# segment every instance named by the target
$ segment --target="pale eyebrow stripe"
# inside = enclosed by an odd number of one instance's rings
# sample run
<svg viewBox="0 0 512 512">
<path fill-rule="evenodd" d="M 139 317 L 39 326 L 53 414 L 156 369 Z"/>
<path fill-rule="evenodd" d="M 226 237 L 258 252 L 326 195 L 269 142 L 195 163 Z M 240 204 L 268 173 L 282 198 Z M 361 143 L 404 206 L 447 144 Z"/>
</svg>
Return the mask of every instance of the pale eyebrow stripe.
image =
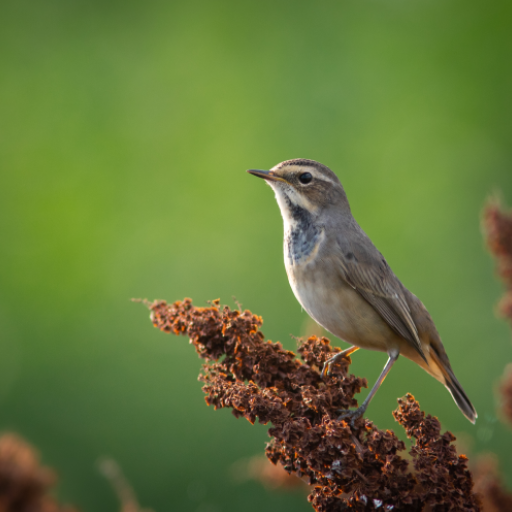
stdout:
<svg viewBox="0 0 512 512">
<path fill-rule="evenodd" d="M 324 175 L 319 173 L 316 169 L 312 168 L 311 169 L 313 172 L 310 173 L 316 178 L 322 181 L 330 182 L 328 183 L 334 184 L 335 182 L 329 178 Z"/>
</svg>

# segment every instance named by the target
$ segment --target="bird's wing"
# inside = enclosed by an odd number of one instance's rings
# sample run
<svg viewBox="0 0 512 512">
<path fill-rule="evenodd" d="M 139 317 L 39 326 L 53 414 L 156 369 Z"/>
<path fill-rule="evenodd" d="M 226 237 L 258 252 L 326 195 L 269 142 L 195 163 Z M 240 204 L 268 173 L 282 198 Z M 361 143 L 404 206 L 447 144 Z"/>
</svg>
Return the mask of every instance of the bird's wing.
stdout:
<svg viewBox="0 0 512 512">
<path fill-rule="evenodd" d="M 346 238 L 337 241 L 340 248 L 339 266 L 343 279 L 361 295 L 380 315 L 392 329 L 396 333 L 404 338 L 416 349 L 423 359 L 427 362 L 410 309 L 402 290 L 402 286 L 383 257 L 366 235 L 362 233 L 354 240 L 348 242 Z"/>
</svg>

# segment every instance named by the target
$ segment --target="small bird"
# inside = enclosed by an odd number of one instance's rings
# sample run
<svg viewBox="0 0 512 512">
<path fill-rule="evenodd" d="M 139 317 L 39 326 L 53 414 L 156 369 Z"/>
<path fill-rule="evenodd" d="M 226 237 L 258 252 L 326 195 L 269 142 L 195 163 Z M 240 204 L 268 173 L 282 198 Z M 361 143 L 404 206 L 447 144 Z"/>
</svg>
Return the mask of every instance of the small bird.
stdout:
<svg viewBox="0 0 512 512">
<path fill-rule="evenodd" d="M 459 408 L 469 421 L 475 423 L 478 414 L 454 374 L 434 322 L 422 302 L 401 283 L 384 258 L 353 217 L 345 191 L 336 174 L 324 165 L 312 160 L 295 159 L 282 162 L 269 171 L 251 170 L 246 171 L 263 179 L 273 188 L 284 222 L 284 259 L 289 282 L 298 301 L 311 317 L 329 332 L 353 345 L 337 354 L 325 363 L 322 373 L 323 378 L 327 375 L 333 363 L 361 348 L 386 352 L 389 358 L 381 374 L 361 406 L 357 410 L 344 412 L 339 418 L 350 418 L 352 422 L 363 414 L 394 363 L 402 353 L 447 387 Z"/>
</svg>

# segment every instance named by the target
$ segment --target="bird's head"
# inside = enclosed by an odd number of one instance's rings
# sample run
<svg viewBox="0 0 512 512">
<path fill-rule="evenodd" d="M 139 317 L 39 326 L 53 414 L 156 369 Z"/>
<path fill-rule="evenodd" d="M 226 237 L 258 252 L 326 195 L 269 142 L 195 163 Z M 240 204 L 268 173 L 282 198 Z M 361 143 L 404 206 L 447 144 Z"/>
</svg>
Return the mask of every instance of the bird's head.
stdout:
<svg viewBox="0 0 512 512">
<path fill-rule="evenodd" d="M 350 211 L 345 192 L 337 176 L 327 167 L 313 160 L 301 159 L 294 159 L 280 163 L 268 171 L 248 169 L 249 173 L 262 178 L 273 188 L 284 219 L 294 218 L 294 211 L 301 209 L 313 215 L 318 215 L 326 208 L 335 208 Z"/>
</svg>

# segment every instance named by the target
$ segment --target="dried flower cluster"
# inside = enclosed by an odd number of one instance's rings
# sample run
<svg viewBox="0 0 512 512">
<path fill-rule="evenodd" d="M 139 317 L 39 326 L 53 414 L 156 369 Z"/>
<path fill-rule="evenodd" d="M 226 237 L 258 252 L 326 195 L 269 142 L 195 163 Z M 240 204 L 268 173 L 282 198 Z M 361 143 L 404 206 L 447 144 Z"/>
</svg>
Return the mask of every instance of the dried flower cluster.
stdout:
<svg viewBox="0 0 512 512">
<path fill-rule="evenodd" d="M 275 464 L 280 463 L 288 473 L 306 478 L 313 487 L 309 499 L 318 512 L 391 510 L 418 511 L 481 511 L 479 500 L 472 491 L 472 479 L 467 467 L 467 457 L 457 455 L 453 442 L 455 438 L 450 432 L 442 434 L 438 419 L 423 414 L 411 394 L 401 399 L 395 417 L 414 441 L 411 451 L 413 469 L 401 454 L 406 447 L 392 431 L 380 431 L 368 420 L 360 417 L 354 425 L 338 419 L 339 411 L 357 405 L 354 395 L 366 384 L 366 380 L 348 374 L 350 359 L 343 360 L 324 381 L 319 374 L 324 361 L 337 351 L 326 338 L 309 337 L 298 349 L 301 360 L 278 344 L 266 341 L 260 330 L 262 319 L 248 311 L 241 312 L 220 306 L 217 300 L 208 308 L 194 307 L 189 299 L 169 305 L 161 300 L 150 304 L 152 323 L 165 332 L 187 335 L 201 357 L 210 363 L 204 365 L 200 378 L 204 383 L 205 401 L 216 408 L 230 408 L 236 417 L 244 417 L 251 422 L 272 423 L 269 434 L 272 438 L 266 449 L 266 456 Z"/>
<path fill-rule="evenodd" d="M 37 455 L 27 443 L 14 434 L 5 434 L 0 437 L 0 511 L 5 512 L 74 512 L 75 508 L 59 505 L 50 493 L 56 479 L 53 471 L 40 465 Z"/>
</svg>

